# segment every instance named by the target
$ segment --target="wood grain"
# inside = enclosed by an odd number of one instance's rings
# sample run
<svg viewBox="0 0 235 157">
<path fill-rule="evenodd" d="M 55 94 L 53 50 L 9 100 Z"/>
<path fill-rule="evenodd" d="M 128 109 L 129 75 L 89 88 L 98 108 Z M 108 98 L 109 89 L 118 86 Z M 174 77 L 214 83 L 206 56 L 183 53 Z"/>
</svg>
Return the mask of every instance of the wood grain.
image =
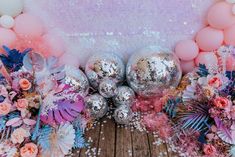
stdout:
<svg viewBox="0 0 235 157">
<path fill-rule="evenodd" d="M 148 134 L 148 138 L 150 147 L 151 157 L 168 157 L 167 147 L 166 144 L 161 144 L 159 145 L 156 143 L 157 139 L 153 134 Z"/>
</svg>

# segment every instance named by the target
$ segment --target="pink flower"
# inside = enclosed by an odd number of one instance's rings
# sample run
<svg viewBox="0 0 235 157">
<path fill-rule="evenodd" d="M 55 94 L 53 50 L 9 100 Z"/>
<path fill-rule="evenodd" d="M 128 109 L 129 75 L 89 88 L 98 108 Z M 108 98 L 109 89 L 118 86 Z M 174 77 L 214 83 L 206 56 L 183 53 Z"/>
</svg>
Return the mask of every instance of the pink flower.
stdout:
<svg viewBox="0 0 235 157">
<path fill-rule="evenodd" d="M 15 129 L 11 135 L 11 139 L 12 143 L 16 144 L 17 143 L 21 144 L 24 140 L 25 138 L 30 136 L 30 132 L 27 130 L 23 128 L 19 128 Z"/>
<path fill-rule="evenodd" d="M 17 109 L 21 111 L 25 110 L 28 106 L 29 104 L 28 100 L 26 99 L 18 99 L 16 105 Z"/>
<path fill-rule="evenodd" d="M 32 86 L 32 85 L 27 79 L 23 78 L 24 79 L 20 79 L 19 84 L 21 88 L 21 89 L 26 91 L 30 89 Z"/>
<path fill-rule="evenodd" d="M 28 143 L 24 145 L 20 150 L 20 155 L 23 157 L 36 157 L 38 153 L 38 150 L 37 145 L 36 145 L 33 143 Z"/>
<path fill-rule="evenodd" d="M 229 105 L 229 100 L 226 98 L 222 97 L 218 97 L 214 99 L 213 102 L 214 105 L 219 108 L 224 109 Z"/>
<path fill-rule="evenodd" d="M 218 76 L 214 76 L 208 80 L 208 85 L 209 85 L 215 88 L 218 88 L 222 86 L 222 82 L 220 78 Z"/>
<path fill-rule="evenodd" d="M 210 155 L 211 156 L 216 154 L 216 149 L 213 145 L 209 144 L 205 144 L 203 148 L 203 153 L 204 151 L 205 155 Z"/>
<path fill-rule="evenodd" d="M 0 102 L 0 115 L 6 115 L 10 112 L 11 106 L 12 105 L 6 102 L 2 102 L 1 104 Z"/>
</svg>

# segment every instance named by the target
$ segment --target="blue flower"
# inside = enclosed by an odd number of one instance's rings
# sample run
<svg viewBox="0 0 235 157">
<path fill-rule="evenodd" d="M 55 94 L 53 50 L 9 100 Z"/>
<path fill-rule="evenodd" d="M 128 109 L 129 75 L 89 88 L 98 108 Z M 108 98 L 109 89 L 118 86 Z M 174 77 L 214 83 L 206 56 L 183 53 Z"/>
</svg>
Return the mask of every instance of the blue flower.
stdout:
<svg viewBox="0 0 235 157">
<path fill-rule="evenodd" d="M 18 51 L 20 50 L 12 49 L 7 48 L 9 47 L 3 46 L 3 48 L 7 54 L 8 55 L 2 54 L 1 53 L 0 58 L 4 65 L 8 70 L 12 72 L 17 71 L 23 66 L 23 59 L 26 54 L 32 50 L 30 49 L 26 49 L 25 51 L 21 52 Z"/>
</svg>

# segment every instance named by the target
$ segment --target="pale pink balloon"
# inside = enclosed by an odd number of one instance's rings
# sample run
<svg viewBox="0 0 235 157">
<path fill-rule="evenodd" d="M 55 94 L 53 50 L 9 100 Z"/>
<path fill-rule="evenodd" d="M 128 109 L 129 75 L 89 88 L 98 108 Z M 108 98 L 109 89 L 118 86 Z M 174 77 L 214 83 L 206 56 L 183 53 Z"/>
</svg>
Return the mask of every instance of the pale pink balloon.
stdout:
<svg viewBox="0 0 235 157">
<path fill-rule="evenodd" d="M 227 57 L 226 66 L 226 70 L 230 71 L 234 71 L 235 69 L 235 56 L 230 55 Z"/>
<path fill-rule="evenodd" d="M 207 68 L 208 67 L 209 68 L 214 67 L 218 67 L 218 59 L 215 53 L 213 52 L 201 52 L 203 53 L 199 53 L 199 54 L 195 60 L 196 65 L 199 66 L 199 64 L 205 64 Z"/>
<path fill-rule="evenodd" d="M 181 61 L 181 64 L 180 62 L 182 70 L 184 74 L 188 73 L 193 71 L 195 67 L 195 63 L 194 60 L 190 60 L 192 61 Z"/>
<path fill-rule="evenodd" d="M 39 37 L 43 34 L 44 30 L 44 27 L 41 20 L 35 16 L 32 15 L 27 13 L 25 13 L 16 17 L 15 22 L 14 31 L 15 29 L 16 34 L 25 37 Z"/>
<path fill-rule="evenodd" d="M 232 25 L 232 26 L 224 30 L 224 40 L 226 44 L 235 46 L 235 25 Z"/>
<path fill-rule="evenodd" d="M 14 44 L 17 39 L 16 35 L 12 30 L 4 28 L 0 28 L 0 48 L 4 45 L 10 47 Z"/>
<path fill-rule="evenodd" d="M 190 40 L 183 40 L 179 42 L 178 42 L 175 48 L 175 52 L 176 54 L 181 60 L 188 61 L 195 59 L 199 52 L 199 50 L 198 45 L 194 42 L 196 41 Z"/>
<path fill-rule="evenodd" d="M 232 11 L 232 7 L 233 5 L 223 1 L 215 4 L 209 9 L 207 19 L 208 19 L 208 23 L 213 27 L 219 29 L 224 29 L 234 24 L 235 22 L 235 15 L 233 15 Z"/>
<path fill-rule="evenodd" d="M 207 27 L 205 28 L 204 28 L 197 33 L 196 37 L 196 41 L 200 49 L 204 51 L 212 51 L 217 49 L 222 45 L 224 38 L 223 31 L 221 30 L 215 29 L 211 27 Z"/>
<path fill-rule="evenodd" d="M 61 38 L 57 35 L 53 33 L 49 34 L 47 34 L 43 35 L 43 40 L 45 45 L 46 44 L 48 48 L 48 54 L 43 54 L 46 56 L 53 56 L 60 57 L 65 51 L 65 47 L 64 43 Z"/>
</svg>

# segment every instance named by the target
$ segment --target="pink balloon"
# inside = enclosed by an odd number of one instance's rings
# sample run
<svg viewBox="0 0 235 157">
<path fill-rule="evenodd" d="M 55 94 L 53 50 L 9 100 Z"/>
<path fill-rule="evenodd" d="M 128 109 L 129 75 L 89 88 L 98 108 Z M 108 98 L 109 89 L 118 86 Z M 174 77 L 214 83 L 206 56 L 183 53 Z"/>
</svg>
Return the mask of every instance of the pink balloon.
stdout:
<svg viewBox="0 0 235 157">
<path fill-rule="evenodd" d="M 182 60 L 187 61 L 193 60 L 198 55 L 199 51 L 198 45 L 194 42 L 196 41 L 190 40 L 183 40 L 178 43 L 177 44 L 175 48 L 175 52 L 178 57 Z"/>
<path fill-rule="evenodd" d="M 17 39 L 16 35 L 12 30 L 3 28 L 0 28 L 0 47 L 2 47 L 4 45 L 8 46 L 9 47 L 10 47 L 14 44 Z"/>
<path fill-rule="evenodd" d="M 32 15 L 25 13 L 16 17 L 15 22 L 14 31 L 15 29 L 16 34 L 21 36 L 28 37 L 39 37 L 43 34 L 44 30 L 43 24 L 42 23 L 40 19 Z"/>
<path fill-rule="evenodd" d="M 195 60 L 196 65 L 199 66 L 199 64 L 204 64 L 207 65 L 205 66 L 209 68 L 212 67 L 218 67 L 218 59 L 215 53 L 213 52 L 202 52 L 204 53 L 199 53 L 199 54 Z"/>
<path fill-rule="evenodd" d="M 53 56 L 60 57 L 65 51 L 65 47 L 64 43 L 60 37 L 58 35 L 54 34 L 46 34 L 43 36 L 43 40 L 46 45 L 47 45 L 48 49 L 48 54 L 43 54 L 46 56 Z"/>
<path fill-rule="evenodd" d="M 181 67 L 184 74 L 188 73 L 193 71 L 195 67 L 195 63 L 194 60 L 190 60 L 192 61 L 181 61 Z"/>
<path fill-rule="evenodd" d="M 230 56 L 227 57 L 226 66 L 226 70 L 230 71 L 234 71 L 235 69 L 235 56 L 230 55 Z"/>
<path fill-rule="evenodd" d="M 224 30 L 224 40 L 226 44 L 235 46 L 235 25 L 232 26 Z"/>
<path fill-rule="evenodd" d="M 208 23 L 213 27 L 219 29 L 224 29 L 228 27 L 229 27 L 235 23 L 235 15 L 233 15 L 232 11 L 232 7 L 233 5 L 223 1 L 224 2 L 219 2 L 213 5 L 209 10 L 207 18 L 208 19 Z"/>
<path fill-rule="evenodd" d="M 224 37 L 223 32 L 224 31 L 216 29 L 209 27 L 205 27 L 207 28 L 204 28 L 197 33 L 196 37 L 196 41 L 200 49 L 204 51 L 212 51 L 217 49 L 222 45 Z"/>
</svg>

